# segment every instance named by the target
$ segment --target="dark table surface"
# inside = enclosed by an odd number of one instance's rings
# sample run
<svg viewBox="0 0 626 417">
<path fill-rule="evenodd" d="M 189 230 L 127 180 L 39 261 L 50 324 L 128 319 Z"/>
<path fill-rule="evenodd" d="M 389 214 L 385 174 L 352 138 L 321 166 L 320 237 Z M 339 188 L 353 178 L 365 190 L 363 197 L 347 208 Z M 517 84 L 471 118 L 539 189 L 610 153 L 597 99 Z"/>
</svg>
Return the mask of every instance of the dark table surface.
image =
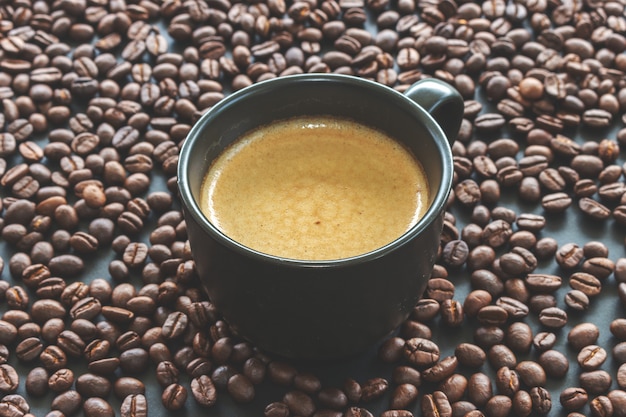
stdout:
<svg viewBox="0 0 626 417">
<path fill-rule="evenodd" d="M 553 406 L 550 415 L 566 415 L 559 405 L 559 394 L 565 387 L 580 386 L 578 378 L 581 371 L 576 362 L 577 352 L 567 344 L 567 333 L 576 323 L 594 322 L 601 331 L 597 344 L 609 351 L 609 358 L 601 367 L 615 377 L 619 364 L 611 355 L 611 349 L 619 341 L 610 333 L 609 326 L 612 320 L 624 316 L 624 307 L 617 296 L 617 282 L 612 275 L 605 280 L 601 293 L 592 299 L 589 309 L 582 313 L 571 310 L 564 304 L 564 296 L 569 290 L 567 279 L 571 272 L 560 269 L 554 259 L 540 261 L 535 272 L 557 274 L 563 278 L 563 285 L 555 293 L 557 305 L 568 313 L 569 319 L 565 328 L 553 330 L 557 337 L 555 348 L 568 356 L 571 365 L 567 374 L 563 379 L 548 379 L 546 386 L 551 393 Z M 560 246 L 569 243 L 583 245 L 589 241 L 600 241 L 608 247 L 610 260 L 616 261 L 625 256 L 624 228 L 611 218 L 601 221 L 591 219 L 579 210 L 575 199 L 570 209 L 562 214 L 547 214 L 539 202 L 530 203 L 521 200 L 515 187 L 503 188 L 501 200 L 496 204 L 512 209 L 518 213 L 532 213 L 544 215 L 547 221 L 546 227 L 538 233 L 538 237 L 554 237 Z M 184 408 L 178 411 L 166 411 L 161 402 L 162 389 L 156 381 L 154 373 L 155 364 L 151 364 L 148 370 L 136 376 L 145 383 L 150 416 L 187 415 L 230 416 L 260 416 L 268 403 L 280 400 L 289 389 L 266 381 L 256 387 L 256 396 L 250 404 L 236 404 L 225 391 L 219 391 L 217 404 L 209 409 L 200 407 L 194 400 L 190 392 Z M 395 364 L 385 364 L 378 357 L 378 346 L 373 346 L 370 350 L 356 357 L 321 363 L 290 362 L 301 372 L 313 372 L 321 378 L 324 387 L 340 387 L 345 379 L 349 377 L 361 382 L 374 377 L 381 377 L 390 380 Z M 475 320 L 466 319 L 460 327 L 452 329 L 445 326 L 438 317 L 427 324 L 432 331 L 432 339 L 440 346 L 442 358 L 453 354 L 457 344 L 464 342 L 474 343 L 474 332 L 479 325 Z M 24 384 L 28 371 L 38 364 L 18 362 L 13 351 L 16 344 L 11 344 L 9 363 L 19 371 L 20 382 L 16 393 L 24 396 L 30 404 L 32 414 L 42 416 L 49 412 L 53 393 L 37 399 L 26 393 Z M 616 141 L 618 131 L 623 128 L 622 109 L 608 128 L 574 127 L 566 129 L 563 133 L 580 144 L 586 141 L 597 142 L 606 138 Z M 116 285 L 108 270 L 109 261 L 120 257 L 109 248 L 102 248 L 94 255 L 85 257 L 86 269 L 77 279 L 87 283 L 96 278 L 103 278 Z M 454 300 L 463 301 L 472 288 L 469 278 L 470 273 L 465 267 L 448 269 L 448 278 L 455 286 Z M 516 158 L 522 157 L 526 142 L 505 127 L 495 132 L 474 132 L 471 141 L 481 140 L 488 143 L 498 138 L 514 137 L 522 147 Z M 13 285 L 21 285 L 20 278 L 11 276 L 7 265 L 17 249 L 4 241 L 0 241 L 0 255 L 5 262 L 1 278 Z M 497 112 L 494 102 L 487 99 L 483 88 L 478 83 L 481 72 L 473 75 L 477 86 L 475 95 L 466 99 L 476 100 L 484 105 L 481 113 Z M 471 210 L 455 202 L 450 208 L 460 232 L 470 221 Z M 174 41 L 167 33 L 167 22 L 155 19 L 151 21 L 169 41 L 169 50 L 181 52 L 191 41 Z M 156 163 L 150 175 L 151 181 L 150 191 L 167 190 L 166 182 L 168 177 Z M 378 416 L 389 407 L 390 391 L 381 398 L 368 404 L 359 404 Z M 142 233 L 133 240 L 147 242 L 150 231 L 155 227 L 157 216 L 150 215 Z M 547 329 L 538 322 L 538 314 L 532 312 L 522 320 L 532 327 L 534 334 Z M 373 13 L 367 9 L 368 20 L 362 26 L 374 33 L 378 31 Z M 86 371 L 86 361 L 71 360 L 69 367 L 75 370 L 76 375 Z M 537 34 L 530 29 L 530 11 L 527 17 L 514 25 L 530 31 L 534 40 Z M 538 353 L 534 348 L 526 354 L 518 354 L 518 360 L 537 360 Z M 43 147 L 48 143 L 47 133 L 28 138 Z M 118 416 L 121 400 L 112 394 L 108 399 Z M 140 273 L 133 272 L 129 281 L 139 289 L 142 285 Z M 22 161 L 18 154 L 6 158 L 7 169 Z M 494 376 L 494 371 L 487 362 L 479 371 Z M 123 34 L 122 45 L 112 51 L 119 55 L 129 39 Z M 182 371 L 180 383 L 189 388 L 190 379 Z M 0 189 L 0 195 L 4 198 L 11 197 L 11 190 L 6 187 Z M 621 166 L 625 161 L 623 148 L 614 164 Z M 419 400 L 411 407 L 415 415 L 421 415 Z M 84 104 L 74 102 L 74 112 L 84 112 Z M 229 78 L 222 76 L 226 92 L 231 91 Z M 459 367 L 458 371 L 468 377 L 475 371 Z M 139 60 L 154 64 L 154 58 L 146 54 Z M 621 72 L 621 82 L 612 94 L 616 95 L 620 88 L 624 88 L 624 76 Z M 413 15 L 418 16 L 430 2 L 424 2 Z M 0 312 L 8 310 L 6 302 L 0 302 Z M 4 58 L 14 58 L 15 54 L 5 50 Z M 332 43 L 325 41 L 322 46 L 324 51 L 331 47 Z M 449 19 L 454 26 L 464 25 L 456 19 Z M 40 161 L 54 168 L 54 164 L 44 158 Z M 389 9 L 402 10 L 392 1 Z M 77 45 L 70 39 L 61 39 L 72 46 Z M 557 160 L 551 164 L 555 167 L 565 162 Z M 429 392 L 426 387 L 421 389 L 420 396 Z M 584 11 L 591 12 L 591 8 L 585 2 Z M 230 56 L 230 45 L 227 41 L 227 56 Z M 432 75 L 432 71 L 422 70 L 425 75 Z M 589 407 L 580 410 L 589 415 Z M 618 388 L 614 379 L 611 389 Z M 9 127 L 7 122 L 3 127 L 3 132 Z M 180 208 L 176 200 L 173 209 Z M 394 57 L 397 51 L 393 49 L 391 53 Z M 568 3 L 557 1 L 555 5 Z M 115 377 L 123 376 L 118 371 Z M 536 116 L 528 112 L 531 119 Z M 618 181 L 623 182 L 623 174 Z"/>
</svg>

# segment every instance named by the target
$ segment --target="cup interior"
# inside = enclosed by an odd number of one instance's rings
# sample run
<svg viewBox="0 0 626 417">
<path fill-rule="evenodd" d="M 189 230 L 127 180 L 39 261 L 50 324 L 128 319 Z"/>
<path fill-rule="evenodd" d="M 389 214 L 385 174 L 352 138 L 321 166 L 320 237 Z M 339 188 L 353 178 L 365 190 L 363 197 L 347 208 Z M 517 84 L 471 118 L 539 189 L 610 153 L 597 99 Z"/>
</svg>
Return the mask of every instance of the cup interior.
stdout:
<svg viewBox="0 0 626 417">
<path fill-rule="evenodd" d="M 448 143 L 442 130 L 427 113 L 410 99 L 396 91 L 373 82 L 353 77 L 326 74 L 313 76 L 307 74 L 274 79 L 257 84 L 232 94 L 203 115 L 190 132 L 181 151 L 179 161 L 179 186 L 183 201 L 197 222 L 214 236 L 230 245 L 240 246 L 216 229 L 201 212 L 198 202 L 203 178 L 215 158 L 228 146 L 249 130 L 282 119 L 305 115 L 330 115 L 349 118 L 381 130 L 407 146 L 422 164 L 428 179 L 430 190 L 429 208 L 420 221 L 402 236 L 387 246 L 398 244 L 412 236 L 435 219 L 447 200 L 452 179 L 452 161 Z M 272 255 L 260 254 L 271 259 Z"/>
</svg>

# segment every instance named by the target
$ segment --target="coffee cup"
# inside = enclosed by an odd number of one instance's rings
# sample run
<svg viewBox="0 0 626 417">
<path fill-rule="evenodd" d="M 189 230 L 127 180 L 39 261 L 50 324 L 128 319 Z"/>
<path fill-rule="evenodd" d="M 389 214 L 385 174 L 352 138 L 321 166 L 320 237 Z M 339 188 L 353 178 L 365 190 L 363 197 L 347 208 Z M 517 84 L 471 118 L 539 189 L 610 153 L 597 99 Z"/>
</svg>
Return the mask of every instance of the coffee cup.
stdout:
<svg viewBox="0 0 626 417">
<path fill-rule="evenodd" d="M 192 253 L 198 274 L 211 300 L 235 332 L 263 350 L 291 358 L 320 359 L 348 356 L 365 350 L 397 328 L 407 317 L 424 291 L 438 252 L 445 208 L 452 185 L 453 165 L 450 145 L 458 133 L 464 110 L 463 100 L 454 88 L 436 79 L 424 79 L 411 86 L 403 93 L 366 79 L 336 74 L 303 74 L 276 78 L 261 82 L 233 93 L 208 110 L 193 126 L 181 148 L 178 167 L 178 185 Z M 410 227 L 389 242 L 360 253 L 321 259 L 268 253 L 235 239 L 211 221 L 201 206 L 203 187 L 207 172 L 221 155 L 247 133 L 282 121 L 304 117 L 329 117 L 352 121 L 388 135 L 413 154 L 423 169 L 429 192 L 423 213 Z"/>
</svg>

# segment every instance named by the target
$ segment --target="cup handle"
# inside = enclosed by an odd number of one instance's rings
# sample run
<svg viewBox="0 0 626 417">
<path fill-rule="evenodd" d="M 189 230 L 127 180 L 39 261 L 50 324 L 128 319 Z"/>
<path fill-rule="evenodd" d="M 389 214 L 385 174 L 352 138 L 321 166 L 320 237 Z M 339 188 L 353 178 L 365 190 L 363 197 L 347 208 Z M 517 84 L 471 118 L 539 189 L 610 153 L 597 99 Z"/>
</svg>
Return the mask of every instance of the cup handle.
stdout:
<svg viewBox="0 0 626 417">
<path fill-rule="evenodd" d="M 427 78 L 416 82 L 407 89 L 404 94 L 426 110 L 442 128 L 447 138 L 451 146 L 458 134 L 464 114 L 464 100 L 458 91 L 445 82 L 435 78 Z"/>
</svg>

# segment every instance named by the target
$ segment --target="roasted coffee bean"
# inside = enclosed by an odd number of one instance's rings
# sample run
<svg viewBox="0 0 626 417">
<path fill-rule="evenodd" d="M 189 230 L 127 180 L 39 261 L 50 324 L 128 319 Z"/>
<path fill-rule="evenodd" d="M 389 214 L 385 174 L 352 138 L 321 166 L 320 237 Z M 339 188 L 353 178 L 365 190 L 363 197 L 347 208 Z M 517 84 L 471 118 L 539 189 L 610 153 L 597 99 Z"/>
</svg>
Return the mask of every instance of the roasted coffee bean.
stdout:
<svg viewBox="0 0 626 417">
<path fill-rule="evenodd" d="M 595 345 L 589 345 L 582 348 L 578 354 L 577 359 L 579 365 L 583 370 L 588 371 L 597 369 L 603 364 L 607 357 L 607 353 L 602 347 Z"/>
<path fill-rule="evenodd" d="M 488 268 L 493 262 L 496 256 L 494 249 L 486 245 L 479 245 L 480 234 L 481 230 L 479 226 L 476 232 L 476 246 L 469 252 L 466 264 L 470 270 L 475 270 Z M 466 236 L 464 236 L 464 239 L 470 240 L 473 239 Z M 467 230 L 467 226 L 464 230 L 464 235 Z"/>
<path fill-rule="evenodd" d="M 605 220 L 609 218 L 611 214 L 611 210 L 604 205 L 588 197 L 584 197 L 579 200 L 579 207 L 583 213 L 592 218 L 598 220 Z"/>
<path fill-rule="evenodd" d="M 402 358 L 405 342 L 402 338 L 398 337 L 392 337 L 383 342 L 379 349 L 378 356 L 383 362 L 390 363 L 398 362 Z M 437 306 L 439 305 L 437 302 Z"/>
<path fill-rule="evenodd" d="M 436 300 L 428 298 L 423 298 L 418 301 L 411 314 L 411 317 L 416 320 L 423 322 L 426 322 L 436 317 L 440 309 L 440 304 Z"/>
<path fill-rule="evenodd" d="M 564 268 L 569 269 L 576 267 L 581 262 L 583 255 L 583 250 L 577 244 L 571 243 L 567 243 L 559 248 L 555 255 L 556 260 L 559 265 Z"/>
<path fill-rule="evenodd" d="M 626 258 L 621 257 L 615 262 L 615 266 L 614 275 L 617 281 L 622 282 L 626 282 Z"/>
<path fill-rule="evenodd" d="M 575 310 L 582 311 L 589 309 L 590 302 L 589 297 L 583 292 L 579 290 L 571 290 L 565 295 L 564 299 L 567 306 Z"/>
<path fill-rule="evenodd" d="M 79 410 L 82 402 L 82 398 L 79 393 L 73 390 L 68 390 L 56 396 L 52 401 L 51 406 L 50 406 L 52 410 L 57 410 L 63 413 L 63 415 L 71 415 Z"/>
<path fill-rule="evenodd" d="M 502 296 L 504 297 L 499 297 L 496 301 L 496 305 L 502 308 L 507 311 L 509 317 L 515 319 L 519 319 L 523 318 L 527 316 L 529 312 L 528 306 L 523 303 L 522 302 L 510 297 Z M 508 282 L 512 280 L 506 281 Z"/>
<path fill-rule="evenodd" d="M 614 359 L 618 361 L 620 363 L 625 363 L 626 361 L 626 342 L 621 342 L 616 344 L 613 348 L 612 352 Z"/>
<path fill-rule="evenodd" d="M 624 389 L 625 386 L 626 388 L 626 366 L 623 362 L 619 367 L 616 374 L 616 381 L 619 388 Z"/>
<path fill-rule="evenodd" d="M 542 387 L 534 387 L 529 391 L 532 402 L 532 407 L 535 412 L 541 415 L 545 415 L 550 411 L 552 407 L 552 403 L 551 398 L 549 391 Z"/>
<path fill-rule="evenodd" d="M 5 363 L 0 365 L 0 391 L 4 394 L 10 394 L 16 391 L 18 387 L 19 383 L 19 376 L 17 372 L 14 367 L 10 365 Z"/>
<path fill-rule="evenodd" d="M 474 121 L 474 126 L 478 131 L 489 132 L 495 131 L 503 127 L 506 121 L 502 115 L 495 113 L 486 113 L 477 117 Z"/>
<path fill-rule="evenodd" d="M 543 367 L 539 363 L 529 360 L 519 362 L 516 366 L 515 369 L 519 375 L 522 382 L 527 386 L 544 386 L 546 382 L 546 374 Z"/>
<path fill-rule="evenodd" d="M 73 371 L 70 369 L 64 368 L 58 370 L 51 375 L 48 379 L 48 387 L 53 391 L 58 392 L 62 392 L 67 390 L 71 388 L 74 383 L 75 379 Z"/>
<path fill-rule="evenodd" d="M 360 401 L 362 394 L 362 389 L 360 384 L 355 380 L 351 378 L 348 378 L 343 382 L 342 387 L 344 392 L 351 403 L 357 403 Z M 394 381 L 398 384 L 404 383 L 402 379 L 398 378 L 394 378 Z M 406 383 L 412 383 L 412 378 Z M 394 370 L 394 376 L 397 372 L 397 370 Z M 419 378 L 417 381 L 417 385 L 419 385 Z M 407 368 L 413 371 L 413 368 Z"/>
<path fill-rule="evenodd" d="M 30 407 L 25 398 L 18 394 L 9 394 L 4 396 L 0 402 L 0 411 L 3 415 L 12 416 L 29 416 Z"/>
<path fill-rule="evenodd" d="M 315 412 L 316 408 L 315 404 L 310 396 L 300 391 L 288 391 L 284 396 L 282 400 L 288 407 L 292 414 L 306 416 L 311 416 Z"/>
<path fill-rule="evenodd" d="M 430 382 L 439 382 L 447 378 L 453 374 L 456 369 L 458 362 L 456 356 L 448 356 L 435 364 L 431 367 L 426 369 L 422 372 L 422 377 L 425 381 Z"/>
<path fill-rule="evenodd" d="M 597 128 L 604 128 L 610 125 L 612 119 L 612 115 L 608 111 L 600 109 L 589 109 L 584 112 L 582 118 L 583 123 L 590 127 Z"/>
<path fill-rule="evenodd" d="M 463 305 L 458 301 L 449 299 L 444 301 L 441 305 L 441 310 L 440 310 L 443 321 L 446 325 L 454 327 L 459 326 L 463 323 Z"/>
<path fill-rule="evenodd" d="M 37 397 L 44 396 L 48 391 L 48 373 L 46 369 L 42 367 L 36 367 L 30 370 L 26 378 L 25 385 L 26 392 L 30 395 Z"/>
<path fill-rule="evenodd" d="M 426 292 L 426 296 L 439 302 L 443 302 L 444 300 L 453 298 L 455 289 L 453 284 L 448 280 L 443 278 L 431 278 L 428 282 Z"/>
<path fill-rule="evenodd" d="M 486 360 L 487 356 L 483 349 L 476 345 L 469 343 L 461 343 L 456 347 L 455 351 L 455 355 L 461 365 L 466 366 L 472 368 L 478 368 L 482 366 Z"/>
<path fill-rule="evenodd" d="M 538 240 L 535 246 L 534 251 L 536 255 L 540 259 L 546 259 L 552 257 L 556 253 L 558 246 L 556 241 L 552 238 L 547 237 Z"/>
<path fill-rule="evenodd" d="M 591 400 L 589 405 L 590 409 L 592 415 L 596 416 L 600 416 L 613 415 L 613 405 L 610 400 L 607 396 L 602 395 L 596 397 Z"/>
<path fill-rule="evenodd" d="M 44 348 L 39 355 L 39 359 L 45 368 L 50 371 L 55 371 L 59 369 L 67 366 L 67 357 L 62 349 L 55 345 L 49 345 Z"/>
<path fill-rule="evenodd" d="M 274 402 L 269 404 L 265 407 L 264 414 L 265 417 L 284 417 L 288 416 L 290 412 L 288 407 L 285 403 L 281 402 Z M 351 408 L 345 414 L 354 413 L 354 415 L 359 415 L 360 410 L 355 408 Z"/>
<path fill-rule="evenodd" d="M 492 300 L 492 296 L 489 291 L 483 290 L 474 290 L 468 294 L 466 298 L 463 303 L 464 313 L 469 317 L 475 317 L 478 312 L 481 308 L 486 306 L 490 304 Z"/>
<path fill-rule="evenodd" d="M 469 249 L 466 243 L 462 240 L 454 240 L 447 243 L 444 247 L 442 255 L 444 261 L 448 266 L 455 267 L 459 267 L 464 264 L 468 256 Z"/>
<path fill-rule="evenodd" d="M 72 277 L 77 275 L 81 273 L 84 269 L 84 262 L 78 257 L 74 255 L 66 254 L 68 255 L 62 255 L 56 256 L 49 261 L 48 267 L 51 273 L 59 276 L 68 277 Z"/>
<path fill-rule="evenodd" d="M 563 192 L 555 192 L 557 193 L 548 194 L 543 197 L 541 201 L 541 204 L 544 209 L 545 210 L 550 213 L 561 213 L 568 209 L 571 205 L 572 201 L 571 197 L 567 194 Z"/>
<path fill-rule="evenodd" d="M 90 417 L 111 416 L 115 416 L 115 413 L 112 407 L 108 402 L 101 398 L 96 397 L 92 397 L 87 399 L 83 404 L 83 409 L 85 416 Z"/>
<path fill-rule="evenodd" d="M 44 345 L 38 337 L 30 337 L 23 340 L 16 346 L 15 351 L 17 358 L 22 361 L 29 362 L 39 357 L 44 348 Z"/>
<path fill-rule="evenodd" d="M 119 360 L 119 364 L 122 370 L 130 374 L 137 374 L 143 372 L 147 367 L 149 360 L 149 354 L 145 349 L 141 348 L 133 348 L 124 351 L 120 355 Z"/>
<path fill-rule="evenodd" d="M 439 360 L 439 347 L 430 340 L 422 338 L 413 338 L 406 341 L 404 347 L 404 358 L 416 366 L 430 366 Z"/>
<path fill-rule="evenodd" d="M 76 389 L 82 396 L 89 397 L 97 397 L 106 398 L 111 391 L 112 385 L 108 379 L 94 374 L 87 373 L 76 377 Z"/>
<path fill-rule="evenodd" d="M 504 367 L 499 368 L 496 373 L 495 384 L 498 390 L 501 394 L 509 396 L 513 396 L 520 388 L 520 377 L 517 371 L 506 366 L 502 366 Z"/>
<path fill-rule="evenodd" d="M 407 410 L 387 410 L 382 413 L 381 412 L 381 417 L 413 417 L 413 413 L 411 411 Z"/>
<path fill-rule="evenodd" d="M 547 350 L 540 355 L 538 359 L 539 364 L 543 367 L 547 376 L 553 378 L 563 378 L 567 373 L 569 369 L 569 362 L 566 356 L 562 353 L 558 351 L 550 349 L 552 350 Z"/>
<path fill-rule="evenodd" d="M 497 416 L 504 416 L 509 415 L 513 404 L 511 398 L 507 396 L 501 395 L 496 395 L 490 399 L 485 406 L 485 410 L 488 415 Z"/>
<path fill-rule="evenodd" d="M 613 406 L 614 411 L 614 415 L 618 417 L 624 417 L 624 405 L 626 405 L 626 392 L 622 389 L 616 389 L 611 391 L 607 395 Z"/>
<path fill-rule="evenodd" d="M 194 398 L 199 404 L 205 407 L 210 407 L 214 405 L 217 399 L 217 393 L 212 381 L 207 375 L 202 375 L 191 380 L 191 391 Z"/>
<path fill-rule="evenodd" d="M 215 368 L 211 374 L 211 378 L 217 388 L 222 389 L 226 389 L 227 384 L 230 377 L 236 374 L 236 370 L 232 367 L 228 365 L 223 365 Z"/>
<path fill-rule="evenodd" d="M 262 382 L 265 378 L 266 372 L 266 366 L 265 362 L 261 359 L 256 357 L 251 357 L 246 359 L 243 365 L 243 373 L 250 379 L 253 384 L 257 384 Z"/>
<path fill-rule="evenodd" d="M 174 339 L 182 335 L 187 327 L 188 320 L 187 315 L 181 312 L 172 312 L 167 318 L 165 322 L 162 327 L 162 332 L 163 336 L 167 339 Z"/>
<path fill-rule="evenodd" d="M 68 354 L 74 356 L 80 356 L 83 351 L 85 347 L 85 343 L 77 334 L 70 330 L 63 330 L 57 337 L 57 342 L 58 346 L 62 349 Z"/>
<path fill-rule="evenodd" d="M 513 408 L 514 412 L 518 415 L 525 415 L 527 416 L 531 414 L 533 410 L 532 407 L 532 400 L 530 395 L 527 391 L 523 390 L 518 390 L 515 394 L 513 398 Z"/>
<path fill-rule="evenodd" d="M 177 384 L 172 384 L 163 389 L 162 399 L 162 403 L 164 407 L 168 410 L 172 411 L 181 409 L 184 406 L 187 399 L 187 392 L 186 388 L 181 385 Z"/>
<path fill-rule="evenodd" d="M 626 305 L 626 283 L 620 282 L 618 286 L 618 296 L 620 300 L 622 305 Z"/>
<path fill-rule="evenodd" d="M 595 371 L 583 372 L 579 375 L 579 380 L 580 386 L 586 390 L 590 394 L 598 395 L 607 392 L 612 383 L 612 379 L 611 375 L 607 372 L 603 370 L 593 370 Z"/>
<path fill-rule="evenodd" d="M 561 285 L 562 281 L 560 277 L 556 275 L 544 274 L 528 274 L 525 279 L 525 283 L 531 291 L 542 293 L 550 293 L 556 291 Z"/>
<path fill-rule="evenodd" d="M 470 401 L 478 406 L 483 406 L 493 395 L 493 389 L 490 378 L 486 374 L 482 373 L 476 373 L 471 375 L 469 379 L 468 386 L 468 397 Z"/>
<path fill-rule="evenodd" d="M 469 413 L 478 411 L 475 405 L 468 401 L 461 400 L 461 401 L 452 402 L 451 405 L 452 416 L 461 416 L 470 415 Z"/>
<path fill-rule="evenodd" d="M 533 340 L 532 330 L 528 324 L 523 322 L 514 322 L 506 329 L 505 336 L 506 343 L 513 351 L 520 353 L 524 353 L 529 351 Z"/>
<path fill-rule="evenodd" d="M 587 392 L 583 389 L 578 387 L 568 387 L 561 392 L 560 397 L 560 402 L 564 409 L 568 411 L 572 411 L 579 410 L 586 404 L 588 400 L 588 396 Z"/>
<path fill-rule="evenodd" d="M 452 409 L 450 403 L 448 399 L 444 393 L 440 391 L 435 391 L 431 394 L 427 394 L 423 396 L 421 409 L 424 416 L 428 416 L 451 415 Z"/>
<path fill-rule="evenodd" d="M 496 219 L 488 224 L 483 230 L 482 236 L 482 240 L 487 244 L 495 248 L 497 248 L 507 243 L 512 233 L 511 227 L 509 223 L 501 219 Z"/>
<path fill-rule="evenodd" d="M 361 396 L 361 400 L 365 402 L 369 402 L 379 398 L 386 393 L 389 387 L 388 381 L 382 378 L 373 378 L 368 380 L 361 384 L 362 393 Z"/>
<path fill-rule="evenodd" d="M 322 388 L 318 394 L 318 399 L 321 405 L 329 409 L 338 410 L 343 410 L 348 404 L 348 398 L 344 392 L 338 388 Z M 417 388 L 416 393 L 417 395 Z"/>
<path fill-rule="evenodd" d="M 392 409 L 404 409 L 410 407 L 411 404 L 415 402 L 418 396 L 418 389 L 412 384 L 405 383 L 399 385 L 393 390 L 390 404 Z"/>
<path fill-rule="evenodd" d="M 605 257 L 594 257 L 590 254 L 589 256 L 585 255 L 586 259 L 583 263 L 581 269 L 585 272 L 589 273 L 594 276 L 602 280 L 606 279 L 610 274 L 614 272 L 615 268 L 615 263 L 609 259 Z M 583 251 L 586 252 L 585 247 L 583 247 Z"/>
<path fill-rule="evenodd" d="M 517 363 L 517 359 L 515 354 L 510 348 L 503 344 L 495 344 L 489 348 L 488 355 L 487 355 L 489 362 L 494 368 L 499 369 L 502 367 L 514 368 Z"/>
<path fill-rule="evenodd" d="M 130 395 L 141 395 L 145 394 L 145 387 L 144 383 L 137 379 L 132 377 L 123 376 L 116 379 L 113 385 L 113 390 L 115 394 L 118 398 L 125 398 Z"/>
<path fill-rule="evenodd" d="M 347 417 L 371 417 L 374 415 L 367 410 L 368 409 L 357 407 L 351 407 L 346 410 L 346 411 L 344 415 Z"/>
<path fill-rule="evenodd" d="M 421 373 L 417 370 L 409 366 L 399 366 L 393 369 L 392 379 L 395 384 L 402 384 L 406 383 L 411 384 L 417 387 L 421 386 Z M 358 395 L 356 395 L 360 398 L 362 391 L 360 384 L 356 391 Z M 348 392 L 345 385 L 344 387 L 344 391 Z M 354 385 L 354 382 L 351 382 L 351 385 Z M 352 379 L 347 381 L 353 381 Z"/>
<path fill-rule="evenodd" d="M 470 279 L 473 287 L 477 290 L 483 290 L 490 294 L 491 297 L 496 297 L 500 295 L 504 290 L 504 284 L 500 278 L 496 274 L 489 270 L 485 269 L 481 269 L 472 272 Z M 476 315 L 479 313 L 476 311 Z"/>
<path fill-rule="evenodd" d="M 477 344 L 485 349 L 487 349 L 494 345 L 498 344 L 503 342 L 504 338 L 504 331 L 500 328 L 496 326 L 482 326 L 477 328 L 474 334 L 474 338 Z"/>
<path fill-rule="evenodd" d="M 567 323 L 567 313 L 563 310 L 557 307 L 547 307 L 540 311 L 539 318 L 540 322 L 545 326 L 551 328 L 560 328 L 564 327 Z"/>
<path fill-rule="evenodd" d="M 451 403 L 461 400 L 464 396 L 468 385 L 468 381 L 466 377 L 462 375 L 457 373 L 458 374 L 453 374 L 439 384 L 438 389 L 443 392 Z"/>
<path fill-rule="evenodd" d="M 622 341 L 626 340 L 626 319 L 620 318 L 616 318 L 618 319 L 615 319 L 611 322 L 609 327 L 612 334 L 621 341 Z"/>
<path fill-rule="evenodd" d="M 178 382 L 179 378 L 179 371 L 177 367 L 173 363 L 169 361 L 162 361 L 158 363 L 156 370 L 156 378 L 159 384 L 164 387 Z"/>
<path fill-rule="evenodd" d="M 478 311 L 477 316 L 478 321 L 483 325 L 490 326 L 499 326 L 505 323 L 508 319 L 508 315 L 507 311 L 503 308 L 496 305 L 490 305 L 482 308 Z"/>
<path fill-rule="evenodd" d="M 595 344 L 599 336 L 599 330 L 597 326 L 593 323 L 582 323 L 575 326 L 569 331 L 567 339 L 569 344 L 575 349 L 579 350 L 586 346 Z"/>
</svg>

